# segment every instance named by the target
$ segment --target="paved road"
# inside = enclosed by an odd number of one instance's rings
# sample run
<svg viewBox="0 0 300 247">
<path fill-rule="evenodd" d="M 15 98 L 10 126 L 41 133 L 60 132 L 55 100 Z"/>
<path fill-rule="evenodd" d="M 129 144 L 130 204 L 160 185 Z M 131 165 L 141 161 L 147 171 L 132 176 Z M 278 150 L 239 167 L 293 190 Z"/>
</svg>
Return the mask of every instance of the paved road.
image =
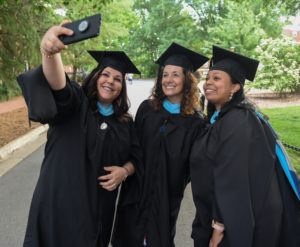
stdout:
<svg viewBox="0 0 300 247">
<path fill-rule="evenodd" d="M 22 246 L 27 220 L 29 208 L 32 196 L 38 178 L 41 162 L 43 157 L 44 145 L 23 160 L 0 178 L 0 247 L 17 247 Z M 194 207 L 191 195 L 190 187 L 188 187 L 185 194 L 180 213 L 177 225 L 176 246 L 181 247 L 185 247 L 194 246 L 190 237 L 192 219 L 194 216 Z M 134 80 L 132 85 L 128 85 L 128 93 L 132 103 L 131 113 L 134 115 L 140 102 L 148 97 L 154 81 L 138 80 Z"/>
<path fill-rule="evenodd" d="M 17 247 L 22 246 L 27 220 L 30 202 L 39 172 L 42 158 L 44 145 L 42 147 L 23 160 L 0 178 L 0 223 L 0 247 Z"/>
</svg>

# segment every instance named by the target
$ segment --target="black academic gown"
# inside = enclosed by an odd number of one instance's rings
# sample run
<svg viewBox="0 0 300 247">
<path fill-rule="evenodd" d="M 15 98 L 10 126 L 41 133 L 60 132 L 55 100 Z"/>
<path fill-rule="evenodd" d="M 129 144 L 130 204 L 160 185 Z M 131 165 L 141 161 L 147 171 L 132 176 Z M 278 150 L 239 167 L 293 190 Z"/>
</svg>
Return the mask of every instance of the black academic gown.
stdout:
<svg viewBox="0 0 300 247">
<path fill-rule="evenodd" d="M 120 222 L 119 229 L 116 235 L 122 240 L 112 246 L 142 246 L 143 236 L 147 236 L 147 246 L 160 247 L 169 247 L 174 246 L 175 226 L 184 192 L 186 186 L 190 179 L 189 167 L 188 162 L 191 146 L 197 133 L 202 131 L 204 127 L 204 120 L 198 113 L 193 116 L 184 118 L 177 114 L 172 114 L 163 108 L 158 111 L 153 111 L 149 104 L 149 100 L 145 100 L 140 106 L 136 115 L 135 122 L 143 152 L 144 170 L 144 176 L 142 197 L 139 204 L 131 207 L 130 219 L 133 226 L 126 224 L 126 221 Z M 128 233 L 122 235 L 125 228 Z M 122 215 L 126 215 L 125 211 Z M 129 237 L 135 238 L 134 240 Z"/>
<path fill-rule="evenodd" d="M 24 247 L 84 247 L 107 246 L 110 238 L 114 213 L 117 189 L 111 192 L 104 190 L 99 184 L 98 177 L 105 174 L 103 166 L 120 166 L 131 160 L 135 166 L 137 176 L 128 178 L 121 193 L 121 203 L 125 204 L 136 200 L 137 179 L 140 171 L 138 166 L 141 154 L 138 142 L 132 122 L 123 124 L 115 120 L 113 115 L 106 117 L 98 113 L 94 114 L 91 109 L 87 97 L 77 83 L 67 81 L 66 87 L 58 91 L 52 91 L 58 112 L 49 124 L 45 154 L 37 184 L 32 199 L 24 243 Z M 107 128 L 103 128 L 102 122 L 107 123 Z M 41 68 L 35 73 L 42 73 Z M 130 186 L 131 182 L 135 186 Z"/>
<path fill-rule="evenodd" d="M 210 126 L 207 133 L 195 142 L 191 154 L 191 179 L 193 195 L 197 211 L 193 226 L 194 247 L 207 246 L 202 236 L 208 229 L 212 218 L 225 224 L 224 238 L 220 246 L 241 247 L 252 247 L 299 246 L 300 231 L 299 222 L 299 203 L 291 191 L 282 171 L 275 152 L 275 139 L 265 124 L 249 110 L 238 108 L 233 108 L 217 119 L 215 123 Z M 211 211 L 207 205 L 213 206 Z"/>
</svg>

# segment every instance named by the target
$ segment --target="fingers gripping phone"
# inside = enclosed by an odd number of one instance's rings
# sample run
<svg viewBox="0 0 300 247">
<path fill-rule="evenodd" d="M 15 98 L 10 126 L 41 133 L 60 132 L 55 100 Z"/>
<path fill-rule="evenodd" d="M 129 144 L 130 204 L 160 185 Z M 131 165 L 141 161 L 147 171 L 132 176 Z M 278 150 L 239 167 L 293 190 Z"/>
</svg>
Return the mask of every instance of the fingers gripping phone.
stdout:
<svg viewBox="0 0 300 247">
<path fill-rule="evenodd" d="M 63 27 L 70 29 L 74 32 L 72 36 L 62 35 L 59 36 L 60 39 L 65 45 L 70 44 L 91 38 L 96 37 L 100 34 L 101 20 L 101 14 L 95 14 L 97 15 L 90 16 L 80 20 L 63 25 Z"/>
</svg>

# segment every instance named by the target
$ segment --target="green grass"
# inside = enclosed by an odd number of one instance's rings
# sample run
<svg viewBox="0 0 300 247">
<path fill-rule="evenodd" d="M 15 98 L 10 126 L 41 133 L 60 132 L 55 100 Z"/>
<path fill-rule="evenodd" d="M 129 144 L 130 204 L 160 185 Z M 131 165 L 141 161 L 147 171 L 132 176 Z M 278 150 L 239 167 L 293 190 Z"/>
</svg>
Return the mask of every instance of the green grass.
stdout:
<svg viewBox="0 0 300 247">
<path fill-rule="evenodd" d="M 262 109 L 260 110 L 269 117 L 269 121 L 279 137 L 281 141 L 296 147 L 300 149 L 300 106 L 290 106 L 290 107 Z M 293 165 L 299 176 L 300 174 L 300 152 L 285 147 L 286 151 L 287 151 Z"/>
</svg>

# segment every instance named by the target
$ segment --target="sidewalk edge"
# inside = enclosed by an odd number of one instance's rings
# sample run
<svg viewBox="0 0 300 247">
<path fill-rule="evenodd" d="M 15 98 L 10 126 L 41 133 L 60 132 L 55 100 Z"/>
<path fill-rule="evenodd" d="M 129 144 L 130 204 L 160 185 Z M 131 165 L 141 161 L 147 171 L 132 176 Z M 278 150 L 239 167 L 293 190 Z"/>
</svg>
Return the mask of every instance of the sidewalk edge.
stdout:
<svg viewBox="0 0 300 247">
<path fill-rule="evenodd" d="M 12 141 L 0 148 L 0 161 L 2 161 L 5 159 L 12 153 L 16 150 L 35 140 L 42 134 L 48 130 L 48 125 L 44 125 L 34 129 L 26 134 Z"/>
</svg>

